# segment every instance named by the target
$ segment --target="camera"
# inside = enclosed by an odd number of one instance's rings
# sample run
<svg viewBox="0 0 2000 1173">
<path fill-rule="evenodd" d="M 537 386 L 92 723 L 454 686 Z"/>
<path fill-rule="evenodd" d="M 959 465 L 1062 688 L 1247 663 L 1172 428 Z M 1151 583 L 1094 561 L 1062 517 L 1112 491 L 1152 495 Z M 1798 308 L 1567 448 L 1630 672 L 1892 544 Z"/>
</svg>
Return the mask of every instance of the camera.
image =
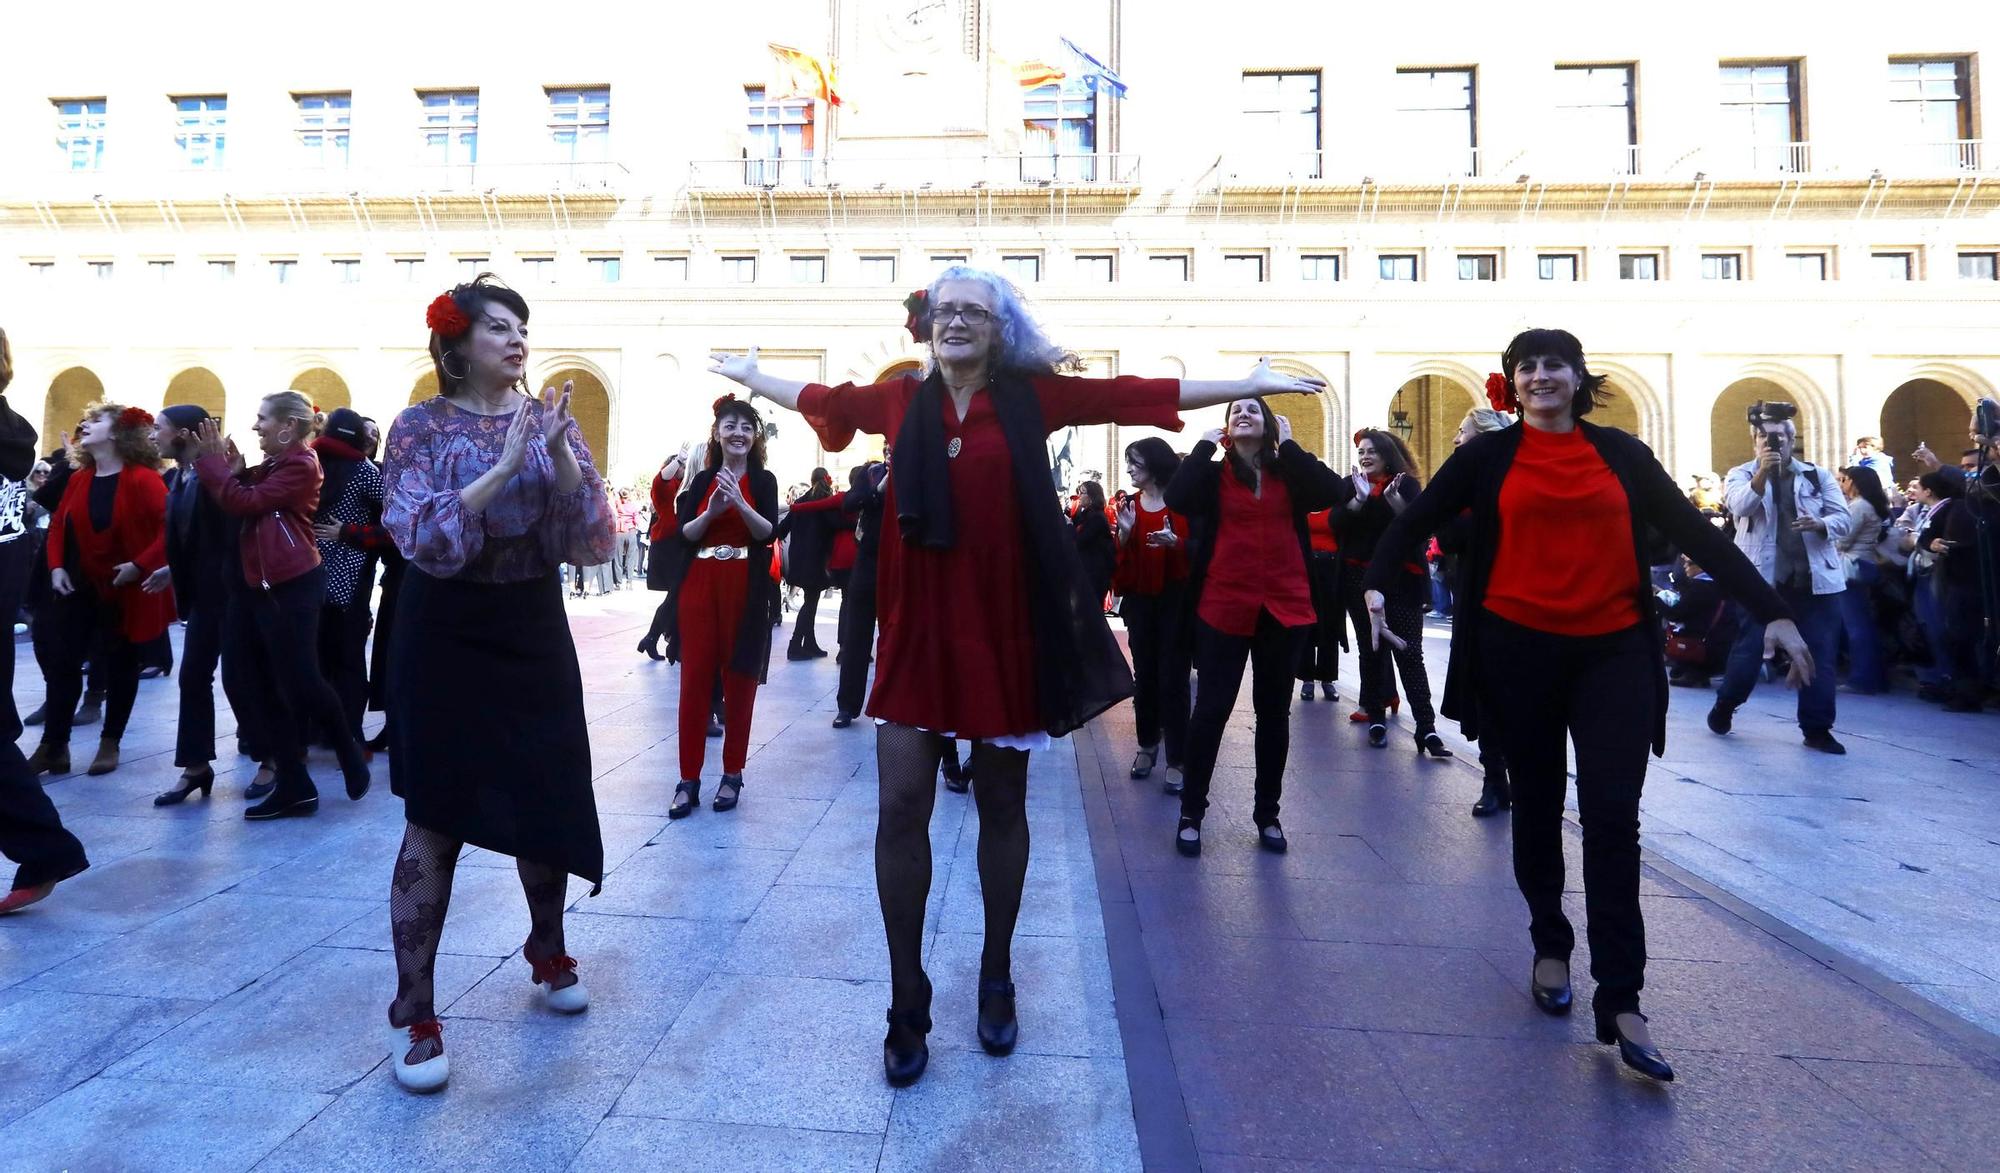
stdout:
<svg viewBox="0 0 2000 1173">
<path fill-rule="evenodd" d="M 1748 423 L 1753 427 L 1759 427 L 1766 423 L 1779 423 L 1797 418 L 1798 410 L 1797 404 L 1779 401 L 1768 402 L 1757 401 L 1748 406 L 1747 413 Z"/>
</svg>

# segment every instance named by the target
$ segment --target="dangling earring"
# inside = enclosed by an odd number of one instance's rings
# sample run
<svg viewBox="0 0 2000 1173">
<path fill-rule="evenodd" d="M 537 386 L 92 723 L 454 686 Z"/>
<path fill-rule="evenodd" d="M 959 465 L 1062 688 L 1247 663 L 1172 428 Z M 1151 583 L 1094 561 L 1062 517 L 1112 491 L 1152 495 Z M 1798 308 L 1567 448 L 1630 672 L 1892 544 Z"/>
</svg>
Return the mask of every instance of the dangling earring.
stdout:
<svg viewBox="0 0 2000 1173">
<path fill-rule="evenodd" d="M 437 364 L 448 378 L 456 382 L 464 382 L 469 376 L 469 363 L 464 373 L 454 372 L 450 370 L 447 359 L 454 353 L 448 350 L 442 350 Z"/>
</svg>

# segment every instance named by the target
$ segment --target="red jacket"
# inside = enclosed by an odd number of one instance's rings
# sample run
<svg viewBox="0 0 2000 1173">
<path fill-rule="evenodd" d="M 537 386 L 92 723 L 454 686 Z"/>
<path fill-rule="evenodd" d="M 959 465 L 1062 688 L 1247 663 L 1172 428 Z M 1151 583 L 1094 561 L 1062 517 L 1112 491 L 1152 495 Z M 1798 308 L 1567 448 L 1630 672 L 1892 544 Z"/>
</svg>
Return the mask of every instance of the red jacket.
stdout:
<svg viewBox="0 0 2000 1173">
<path fill-rule="evenodd" d="M 172 591 L 149 595 L 140 588 L 143 578 L 166 565 L 165 544 L 166 487 L 157 470 L 128 464 L 118 479 L 110 528 L 98 533 L 90 523 L 88 501 L 94 470 L 83 467 L 70 476 L 52 518 L 46 550 L 50 569 L 66 569 L 85 580 L 99 597 L 114 603 L 120 614 L 120 633 L 130 642 L 139 643 L 157 639 L 177 616 Z M 115 566 L 129 561 L 140 567 L 141 579 L 119 588 L 112 585 Z M 75 536 L 80 565 L 71 568 L 64 565 L 67 548 L 66 528 Z"/>
<path fill-rule="evenodd" d="M 204 455 L 194 466 L 203 487 L 225 513 L 243 519 L 240 546 L 241 563 L 247 584 L 265 589 L 294 579 L 321 565 L 311 521 L 317 511 L 323 474 L 317 455 L 301 446 L 272 457 L 240 473 L 233 472 L 226 457 L 219 454 Z"/>
</svg>

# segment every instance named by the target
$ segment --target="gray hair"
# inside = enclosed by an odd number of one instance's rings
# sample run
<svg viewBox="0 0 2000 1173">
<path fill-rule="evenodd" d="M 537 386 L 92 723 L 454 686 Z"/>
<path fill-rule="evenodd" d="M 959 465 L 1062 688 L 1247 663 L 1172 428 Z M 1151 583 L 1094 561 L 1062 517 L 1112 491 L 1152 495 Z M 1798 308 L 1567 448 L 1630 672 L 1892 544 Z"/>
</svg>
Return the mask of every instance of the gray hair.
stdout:
<svg viewBox="0 0 2000 1173">
<path fill-rule="evenodd" d="M 1796 417 L 1788 417 L 1781 420 L 1766 420 L 1761 423 L 1752 425 L 1752 435 L 1754 439 L 1760 439 L 1765 434 L 1768 427 L 1774 424 L 1781 426 L 1786 435 L 1795 441 L 1797 436 Z"/>
<path fill-rule="evenodd" d="M 1043 375 L 1082 368 L 1082 362 L 1075 354 L 1051 341 L 1030 312 L 1016 287 L 1003 276 L 988 270 L 966 265 L 952 265 L 939 274 L 927 288 L 926 305 L 935 304 L 940 286 L 949 281 L 975 282 L 983 286 L 991 298 L 991 308 L 999 327 L 998 352 L 993 363 L 995 372 Z M 924 367 L 926 376 L 936 365 L 935 353 Z"/>
<path fill-rule="evenodd" d="M 1515 423 L 1513 416 L 1490 407 L 1476 407 L 1468 411 L 1461 423 L 1461 428 L 1468 422 L 1472 424 L 1476 432 L 1483 433 L 1501 431 Z"/>
</svg>

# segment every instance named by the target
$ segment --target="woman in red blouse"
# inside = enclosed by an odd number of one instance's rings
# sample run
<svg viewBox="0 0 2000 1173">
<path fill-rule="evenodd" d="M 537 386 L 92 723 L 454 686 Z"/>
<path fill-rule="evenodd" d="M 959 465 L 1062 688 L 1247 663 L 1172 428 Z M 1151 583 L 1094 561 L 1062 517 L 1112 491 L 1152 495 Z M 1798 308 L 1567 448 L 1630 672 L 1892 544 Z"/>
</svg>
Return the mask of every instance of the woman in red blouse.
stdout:
<svg viewBox="0 0 2000 1173">
<path fill-rule="evenodd" d="M 1623 1063 L 1655 1079 L 1672 1080 L 1672 1069 L 1651 1041 L 1639 1001 L 1647 955 L 1640 901 L 1639 806 L 1649 744 L 1656 755 L 1664 750 L 1667 682 L 1641 532 L 1653 526 L 1698 562 L 1766 627 L 1766 656 L 1780 646 L 1790 655 L 1795 684 L 1815 671 L 1810 653 L 1780 598 L 1739 550 L 1697 511 L 1644 445 L 1627 433 L 1586 423 L 1604 379 L 1588 372 L 1580 343 L 1565 330 L 1532 330 L 1515 337 L 1501 357 L 1523 423 L 1468 439 L 1382 535 L 1364 585 L 1372 644 L 1403 642 L 1384 615 L 1384 592 L 1425 538 L 1469 512 L 1443 710 L 1471 736 L 1498 735 L 1512 776 L 1514 872 L 1530 911 L 1534 958 L 1530 994 L 1544 1013 L 1567 1015 L 1572 1005 L 1569 962 L 1575 935 L 1564 909 L 1563 810 L 1573 741 L 1597 1038 L 1618 1045 Z"/>
<path fill-rule="evenodd" d="M 1342 567 L 1338 554 L 1339 544 L 1333 526 L 1334 510 L 1328 509 L 1308 514 L 1307 524 L 1310 543 L 1308 573 L 1316 619 L 1314 628 L 1302 650 L 1295 677 L 1301 682 L 1299 696 L 1302 701 L 1313 700 L 1313 682 L 1319 682 L 1321 699 L 1331 700 L 1335 698 L 1334 682 L 1337 678 L 1339 654 L 1346 647 L 1344 614 L 1341 605 L 1340 587 Z"/>
<path fill-rule="evenodd" d="M 1139 747 L 1129 774 L 1136 780 L 1149 777 L 1165 744 L 1166 768 L 1165 793 L 1181 794 L 1190 703 L 1190 615 L 1186 605 L 1188 519 L 1169 510 L 1162 494 L 1182 461 L 1162 438 L 1147 437 L 1128 445 L 1124 453 L 1127 475 L 1135 490 L 1118 509 L 1118 564 L 1113 586 L 1121 598 L 1120 613 L 1127 631 L 1134 676 L 1134 715 Z"/>
<path fill-rule="evenodd" d="M 1186 782 L 1175 846 L 1184 856 L 1200 854 L 1202 820 L 1219 745 L 1237 698 L 1246 661 L 1251 665 L 1255 731 L 1255 822 L 1263 849 L 1283 853 L 1288 845 L 1278 818 L 1283 774 L 1289 750 L 1290 686 L 1302 646 L 1316 619 L 1307 576 L 1308 514 L 1341 504 L 1355 492 L 1350 482 L 1328 468 L 1292 440 L 1289 423 L 1256 397 L 1231 402 L 1224 429 L 1208 432 L 1181 465 L 1165 494 L 1167 505 L 1185 514 L 1193 528 L 1194 666 L 1199 681 L 1190 728 Z M 1226 435 L 1223 461 L 1210 458 Z"/>
<path fill-rule="evenodd" d="M 980 814 L 979 872 L 986 914 L 979 1001 L 979 1041 L 992 1054 L 1011 1051 L 1017 1034 L 1010 950 L 1029 853 L 1024 799 L 1029 754 L 1131 694 L 1131 679 L 1101 614 L 1101 600 L 1082 598 L 1072 535 L 1052 491 L 1045 439 L 1055 429 L 1099 422 L 1178 429 L 1180 411 L 1254 393 L 1319 390 L 1320 381 L 1285 377 L 1261 362 L 1246 379 L 1220 382 L 1065 377 L 1078 360 L 1048 340 L 1004 277 L 957 265 L 905 303 L 913 336 L 929 345 L 935 360 L 927 374 L 864 387 L 809 385 L 760 372 L 754 348 L 746 355 L 716 354 L 713 370 L 807 416 L 828 450 L 843 450 L 858 430 L 893 438 L 879 570 L 880 630 L 875 683 L 867 712 L 877 719 L 880 803 L 875 866 L 891 964 L 893 1002 L 884 1051 L 885 1076 L 899 1087 L 919 1077 L 927 1064 L 930 986 L 921 965 L 924 911 L 932 874 L 928 829 L 945 738 L 973 739 L 974 798 Z"/>
</svg>

